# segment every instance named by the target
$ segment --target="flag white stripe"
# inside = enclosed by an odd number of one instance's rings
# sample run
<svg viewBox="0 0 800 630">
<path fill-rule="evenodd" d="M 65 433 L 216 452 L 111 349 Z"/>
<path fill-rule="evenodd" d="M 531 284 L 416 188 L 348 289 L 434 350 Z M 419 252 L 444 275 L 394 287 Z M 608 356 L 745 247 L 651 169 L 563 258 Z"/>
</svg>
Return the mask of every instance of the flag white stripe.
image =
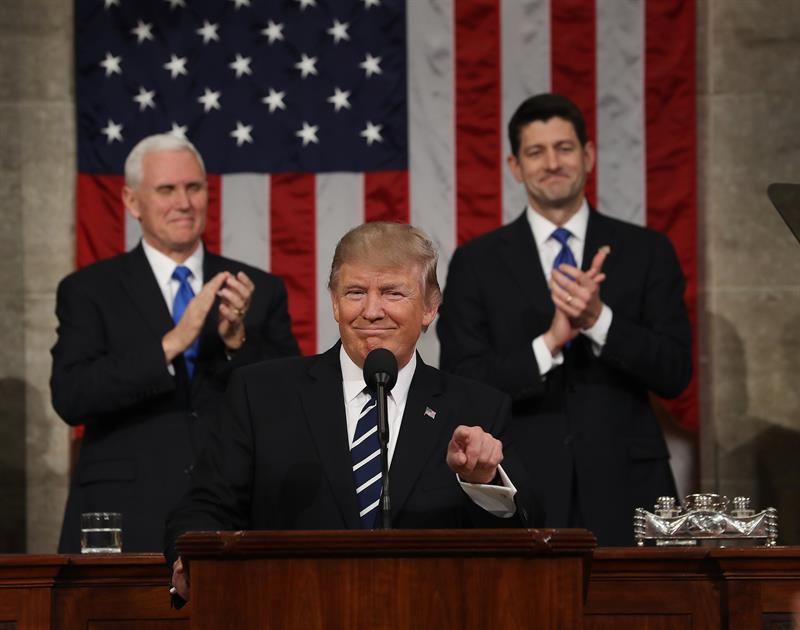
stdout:
<svg viewBox="0 0 800 630">
<path fill-rule="evenodd" d="M 503 140 L 503 153 L 497 158 L 503 160 L 503 223 L 507 223 L 519 216 L 527 201 L 524 187 L 516 181 L 504 162 L 511 150 L 506 130 L 507 124 L 515 110 L 523 100 L 530 96 L 550 90 L 551 81 L 550 64 L 550 0 L 502 0 L 501 5 L 501 78 L 502 114 L 500 134 Z"/>
<path fill-rule="evenodd" d="M 361 493 L 362 491 L 370 486 L 380 480 L 381 476 L 381 473 L 378 473 L 372 478 L 364 483 L 355 490 L 357 494 Z"/>
<path fill-rule="evenodd" d="M 597 89 L 598 203 L 602 212 L 630 222 L 642 225 L 646 224 L 645 189 L 645 165 L 644 32 L 644 0 L 620 0 L 613 2 L 596 2 L 597 57 Z"/>
<path fill-rule="evenodd" d="M 352 470 L 355 471 L 357 470 L 370 461 L 376 458 L 380 454 L 380 450 L 377 450 L 353 466 Z"/>
<path fill-rule="evenodd" d="M 443 286 L 449 261 L 455 246 L 455 130 L 453 0 L 445 0 L 438 2 L 407 2 L 407 66 L 409 161 L 409 185 L 410 223 L 426 231 L 439 251 L 438 279 Z M 421 337 L 417 347 L 424 360 L 429 364 L 438 365 L 439 346 L 434 324 L 428 333 Z"/>
<path fill-rule="evenodd" d="M 269 177 L 263 174 L 245 173 L 224 175 L 221 179 L 221 209 L 220 224 L 222 254 L 260 269 L 269 270 L 270 264 L 270 210 Z"/>
<path fill-rule="evenodd" d="M 332 315 L 331 301 L 327 285 L 331 263 L 337 242 L 346 231 L 364 222 L 364 175 L 353 173 L 337 173 L 316 175 L 316 302 L 317 324 L 317 349 L 322 352 L 334 344 L 339 338 L 338 326 Z"/>
</svg>

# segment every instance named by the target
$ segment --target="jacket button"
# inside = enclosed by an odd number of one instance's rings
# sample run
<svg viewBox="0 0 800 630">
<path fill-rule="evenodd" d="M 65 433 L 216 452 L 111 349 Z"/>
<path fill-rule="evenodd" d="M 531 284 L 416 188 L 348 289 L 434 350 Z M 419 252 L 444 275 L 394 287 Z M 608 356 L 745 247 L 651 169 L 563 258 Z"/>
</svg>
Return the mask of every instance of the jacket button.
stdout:
<svg viewBox="0 0 800 630">
<path fill-rule="evenodd" d="M 569 445 L 573 442 L 573 436 L 570 434 L 566 436 L 563 441 L 563 444 L 568 446 Z"/>
</svg>

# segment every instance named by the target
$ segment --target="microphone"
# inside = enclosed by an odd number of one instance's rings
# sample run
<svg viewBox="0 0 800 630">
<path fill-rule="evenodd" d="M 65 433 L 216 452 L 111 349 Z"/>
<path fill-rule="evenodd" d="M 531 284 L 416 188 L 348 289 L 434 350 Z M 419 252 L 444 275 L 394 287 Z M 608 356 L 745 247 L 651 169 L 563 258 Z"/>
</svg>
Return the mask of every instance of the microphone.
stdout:
<svg viewBox="0 0 800 630">
<path fill-rule="evenodd" d="M 363 368 L 363 376 L 366 384 L 371 391 L 377 393 L 378 423 L 378 434 L 380 445 L 382 487 L 381 502 L 381 529 L 391 529 L 391 513 L 388 468 L 388 450 L 389 436 L 387 398 L 389 392 L 397 381 L 398 368 L 396 358 L 392 352 L 384 348 L 376 348 L 367 355 Z"/>
<path fill-rule="evenodd" d="M 387 391 L 391 390 L 395 384 L 397 379 L 398 369 L 397 361 L 393 353 L 387 349 L 383 348 L 378 348 L 371 351 L 367 356 L 364 363 L 363 372 L 363 376 L 366 384 L 373 392 L 377 392 L 379 385 L 383 385 Z"/>
</svg>

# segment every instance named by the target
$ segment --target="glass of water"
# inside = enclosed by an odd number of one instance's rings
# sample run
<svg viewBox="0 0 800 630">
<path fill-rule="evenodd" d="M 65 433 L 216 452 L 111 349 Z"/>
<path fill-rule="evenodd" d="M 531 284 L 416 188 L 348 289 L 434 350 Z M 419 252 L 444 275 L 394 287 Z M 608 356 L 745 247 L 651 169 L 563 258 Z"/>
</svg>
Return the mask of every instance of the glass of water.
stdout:
<svg viewBox="0 0 800 630">
<path fill-rule="evenodd" d="M 81 553 L 120 553 L 122 549 L 122 514 L 114 512 L 94 512 L 81 514 Z"/>
</svg>

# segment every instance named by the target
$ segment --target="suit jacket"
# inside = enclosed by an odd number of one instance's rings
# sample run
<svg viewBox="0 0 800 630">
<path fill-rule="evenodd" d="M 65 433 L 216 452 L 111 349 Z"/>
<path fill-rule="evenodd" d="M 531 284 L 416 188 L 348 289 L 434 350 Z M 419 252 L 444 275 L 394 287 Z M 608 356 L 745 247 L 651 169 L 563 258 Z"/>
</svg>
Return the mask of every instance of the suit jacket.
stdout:
<svg viewBox="0 0 800 630">
<path fill-rule="evenodd" d="M 667 398 L 677 396 L 688 384 L 691 373 L 691 331 L 683 299 L 684 279 L 670 241 L 662 234 L 590 212 L 582 266 L 587 270 L 596 251 L 605 244 L 612 247 L 603 269 L 607 277 L 600 287 L 601 299 L 613 310 L 613 319 L 602 354 L 595 356 L 589 339 L 580 334 L 564 352 L 565 362 L 542 378 L 531 345 L 534 338 L 548 330 L 555 310 L 526 215 L 459 248 L 452 257 L 437 329 L 441 344 L 441 368 L 487 382 L 512 395 L 517 444 L 543 508 L 546 526 L 562 527 L 568 524 L 574 482 L 583 525 L 592 530 L 602 545 L 633 544 L 632 519 L 635 507 L 650 507 L 660 495 L 676 495 L 665 442 L 649 401 L 648 391 Z"/>
<path fill-rule="evenodd" d="M 247 342 L 229 360 L 217 331 L 218 316 L 217 303 L 213 306 L 201 333 L 194 377 L 190 382 L 181 356 L 175 360 L 175 376 L 168 372 L 160 339 L 174 326 L 170 314 L 141 244 L 130 252 L 92 265 L 66 277 L 59 285 L 57 296 L 58 338 L 52 350 L 53 362 L 51 381 L 52 402 L 57 412 L 70 425 L 85 424 L 79 461 L 73 474 L 58 551 L 79 552 L 80 513 L 94 511 L 117 511 L 123 515 L 123 546 L 126 551 L 161 551 L 165 515 L 186 491 L 191 470 L 233 368 L 263 359 L 300 353 L 290 330 L 286 291 L 281 279 L 243 264 L 205 251 L 203 269 L 205 281 L 221 271 L 244 271 L 256 286 L 245 320 Z"/>
<path fill-rule="evenodd" d="M 174 543 L 178 536 L 188 531 L 263 529 L 276 530 L 355 529 L 361 528 L 352 470 L 338 344 L 322 355 L 264 363 L 243 368 L 232 377 L 220 423 L 195 470 L 192 488 L 167 522 L 166 556 L 171 564 L 175 558 Z M 501 434 L 511 414 L 508 397 L 484 385 L 445 374 L 424 364 L 419 355 L 390 469 L 392 521 L 395 528 L 442 528 L 520 526 L 520 520 L 496 518 L 472 504 L 446 463 L 447 444 L 458 424 L 479 425 L 495 435 Z M 424 413 L 428 407 L 436 412 L 434 419 Z"/>
</svg>

